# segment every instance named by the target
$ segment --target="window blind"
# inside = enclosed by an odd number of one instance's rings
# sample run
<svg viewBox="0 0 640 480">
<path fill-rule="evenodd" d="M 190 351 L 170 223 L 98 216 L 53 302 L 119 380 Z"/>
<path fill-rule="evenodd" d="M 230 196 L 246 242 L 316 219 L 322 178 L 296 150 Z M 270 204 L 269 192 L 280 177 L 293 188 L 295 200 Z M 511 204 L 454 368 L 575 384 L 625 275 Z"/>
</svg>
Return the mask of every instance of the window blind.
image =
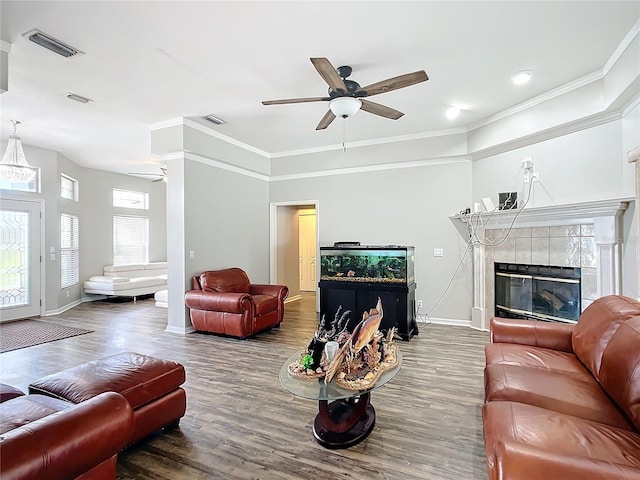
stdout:
<svg viewBox="0 0 640 480">
<path fill-rule="evenodd" d="M 148 237 L 148 218 L 144 217 L 115 215 L 113 218 L 113 265 L 148 263 L 149 238 Z"/>
<path fill-rule="evenodd" d="M 66 288 L 79 282 L 79 217 L 67 214 L 60 214 L 60 220 L 61 242 L 60 251 L 61 273 L 61 287 Z"/>
</svg>

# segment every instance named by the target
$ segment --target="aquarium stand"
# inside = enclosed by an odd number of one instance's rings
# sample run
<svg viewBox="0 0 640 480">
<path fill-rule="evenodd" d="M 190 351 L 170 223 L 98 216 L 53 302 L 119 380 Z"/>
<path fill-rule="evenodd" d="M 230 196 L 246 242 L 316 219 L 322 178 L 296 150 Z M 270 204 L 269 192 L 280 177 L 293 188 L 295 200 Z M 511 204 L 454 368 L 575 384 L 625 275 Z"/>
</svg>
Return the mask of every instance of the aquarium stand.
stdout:
<svg viewBox="0 0 640 480">
<path fill-rule="evenodd" d="M 415 315 L 415 294 L 416 284 L 402 285 L 385 285 L 377 283 L 355 283 L 326 280 L 321 280 L 319 284 L 320 298 L 320 314 L 331 320 L 340 306 L 342 311 L 351 310 L 351 318 L 348 325 L 350 332 L 362 319 L 362 314 L 376 304 L 378 296 L 381 300 L 384 308 L 384 313 L 380 329 L 386 332 L 389 328 L 396 327 L 398 335 L 405 341 L 418 334 L 418 330 Z"/>
</svg>

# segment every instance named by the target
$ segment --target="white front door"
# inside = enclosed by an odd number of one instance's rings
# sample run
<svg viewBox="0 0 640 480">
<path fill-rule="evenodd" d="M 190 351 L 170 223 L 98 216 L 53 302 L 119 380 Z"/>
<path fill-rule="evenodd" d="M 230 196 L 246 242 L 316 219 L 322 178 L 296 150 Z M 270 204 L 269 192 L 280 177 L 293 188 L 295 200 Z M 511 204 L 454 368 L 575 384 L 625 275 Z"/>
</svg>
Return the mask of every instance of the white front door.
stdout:
<svg viewBox="0 0 640 480">
<path fill-rule="evenodd" d="M 300 282 L 299 287 L 301 291 L 316 291 L 316 220 L 315 209 L 299 210 L 299 276 Z"/>
<path fill-rule="evenodd" d="M 5 321 L 39 315 L 41 311 L 41 286 L 40 203 L 27 201 L 2 199 L 0 210 L 0 321 Z"/>
</svg>

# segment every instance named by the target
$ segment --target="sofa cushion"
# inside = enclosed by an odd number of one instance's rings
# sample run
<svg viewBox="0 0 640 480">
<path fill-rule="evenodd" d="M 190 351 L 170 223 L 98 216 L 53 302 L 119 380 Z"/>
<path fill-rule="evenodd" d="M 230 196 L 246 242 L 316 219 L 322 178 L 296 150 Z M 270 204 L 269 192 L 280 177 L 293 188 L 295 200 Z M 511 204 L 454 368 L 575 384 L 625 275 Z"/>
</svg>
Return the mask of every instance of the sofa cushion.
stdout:
<svg viewBox="0 0 640 480">
<path fill-rule="evenodd" d="M 205 291 L 224 293 L 249 293 L 250 287 L 250 280 L 244 271 L 239 268 L 231 268 L 223 270 L 209 271 L 203 272 L 200 277 L 201 288 Z"/>
<path fill-rule="evenodd" d="M 12 386 L 6 384 L 0 383 L 0 403 L 7 401 L 20 396 L 23 396 L 24 394 L 22 391 Z"/>
<path fill-rule="evenodd" d="M 23 395 L 4 402 L 0 403 L 0 434 L 2 434 L 72 406 L 73 404 L 63 400 L 42 395 Z"/>
<path fill-rule="evenodd" d="M 483 404 L 483 426 L 489 478 L 499 479 L 570 479 L 638 478 L 640 466 L 640 436 L 635 432 L 521 403 L 496 401 Z M 525 447 L 530 454 L 517 459 L 503 453 L 505 444 Z M 587 465 L 586 472 L 610 468 L 611 475 L 570 475 L 579 470 L 581 465 Z"/>
<path fill-rule="evenodd" d="M 256 316 L 260 316 L 277 310 L 278 306 L 278 299 L 275 297 L 267 295 L 252 295 L 252 299 L 255 305 L 256 310 L 255 313 Z"/>
<path fill-rule="evenodd" d="M 579 359 L 591 372 L 595 378 L 599 379 L 599 375 L 602 357 L 604 351 L 620 324 L 632 318 L 640 315 L 640 303 L 627 297 L 612 295 L 601 298 L 593 302 L 581 315 L 572 333 L 572 343 L 574 352 Z"/>
<path fill-rule="evenodd" d="M 537 406 L 557 412 L 572 415 L 629 430 L 633 429 L 622 413 L 612 402 L 600 386 L 583 366 L 581 372 L 570 372 L 512 365 L 492 364 L 485 367 L 485 401 L 512 401 Z"/>
<path fill-rule="evenodd" d="M 88 281 L 92 282 L 96 282 L 112 284 L 117 283 L 125 283 L 129 281 L 129 278 L 125 277 L 118 277 L 98 276 L 91 276 Z"/>
<path fill-rule="evenodd" d="M 162 397 L 175 390 L 185 381 L 185 370 L 181 364 L 132 352 L 124 352 L 86 363 L 42 378 L 28 385 L 30 393 L 39 393 L 79 403 L 106 391 L 114 391 L 124 396 L 134 410 Z"/>
<path fill-rule="evenodd" d="M 103 268 L 104 273 L 113 273 L 130 271 L 135 270 L 145 270 L 146 264 L 124 264 L 122 265 L 108 265 Z"/>
<path fill-rule="evenodd" d="M 584 367 L 574 354 L 556 350 L 534 346 L 520 344 L 500 343 L 491 343 L 485 345 L 485 357 L 487 365 L 498 364 L 505 364 L 526 366 L 572 372 L 584 372 Z"/>
<path fill-rule="evenodd" d="M 629 420 L 635 425 L 636 429 L 640 431 L 640 317 L 636 317 L 620 325 L 618 329 L 609 342 L 603 354 L 600 375 L 600 380 L 603 387 L 611 397 L 625 413 Z"/>
</svg>

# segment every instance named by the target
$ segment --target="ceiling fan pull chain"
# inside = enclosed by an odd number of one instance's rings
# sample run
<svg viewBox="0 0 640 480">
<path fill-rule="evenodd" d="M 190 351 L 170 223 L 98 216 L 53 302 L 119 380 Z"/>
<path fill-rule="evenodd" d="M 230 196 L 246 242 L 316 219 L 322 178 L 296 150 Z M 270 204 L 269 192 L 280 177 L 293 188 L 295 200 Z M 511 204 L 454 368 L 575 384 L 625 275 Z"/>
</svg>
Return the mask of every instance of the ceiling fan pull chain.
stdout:
<svg viewBox="0 0 640 480">
<path fill-rule="evenodd" d="M 342 144 L 343 148 L 343 152 L 346 152 L 347 148 L 346 147 L 346 118 L 343 117 L 342 120 L 343 140 Z"/>
</svg>

